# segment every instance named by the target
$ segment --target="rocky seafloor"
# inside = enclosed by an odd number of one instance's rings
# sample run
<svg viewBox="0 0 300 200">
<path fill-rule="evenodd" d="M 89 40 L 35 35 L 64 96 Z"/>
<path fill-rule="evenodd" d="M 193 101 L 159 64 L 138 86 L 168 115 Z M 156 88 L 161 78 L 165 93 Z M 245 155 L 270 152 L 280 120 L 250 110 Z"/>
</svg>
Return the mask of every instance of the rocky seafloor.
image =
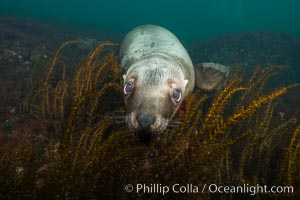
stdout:
<svg viewBox="0 0 300 200">
<path fill-rule="evenodd" d="M 72 31 L 68 29 L 36 21 L 0 16 L 0 88 L 6 88 L 6 91 L 14 91 L 19 81 L 29 75 L 32 67 L 42 60 L 49 61 L 57 48 L 64 42 L 70 40 L 79 40 L 83 41 L 75 47 L 65 52 L 73 68 L 80 62 L 80 59 L 87 55 L 89 51 L 96 47 L 101 41 L 108 40 L 121 43 L 122 36 L 118 35 L 110 35 L 103 33 L 99 30 L 95 32 Z M 287 33 L 256 31 L 250 31 L 239 33 L 223 35 L 214 39 L 198 41 L 188 45 L 185 45 L 189 52 L 194 63 L 207 62 L 215 62 L 231 66 L 239 66 L 243 69 L 251 69 L 257 66 L 283 65 L 287 67 L 278 78 L 274 79 L 276 81 L 275 85 L 279 86 L 297 82 L 300 82 L 300 39 Z M 286 113 L 286 116 L 294 115 L 299 116 L 300 101 L 299 88 L 280 98 L 281 102 L 278 107 L 278 111 Z M 14 101 L 10 101 L 8 105 L 3 105 L 0 109 L 0 123 L 3 124 L 9 117 L 11 108 L 14 112 Z"/>
<path fill-rule="evenodd" d="M 256 31 L 245 32 L 223 35 L 214 39 L 198 41 L 186 46 L 191 56 L 194 63 L 207 62 L 215 62 L 232 66 L 240 66 L 245 68 L 249 67 L 275 65 L 289 66 L 290 76 L 297 81 L 300 73 L 300 39 L 287 33 Z M 100 30 L 96 33 L 78 31 L 72 31 L 59 27 L 35 21 L 23 20 L 23 19 L 3 17 L 0 16 L 0 75 L 1 79 L 5 79 L 27 69 L 38 59 L 51 57 L 56 48 L 63 42 L 68 40 L 79 39 L 85 42 L 78 46 L 83 50 L 90 50 L 101 41 L 108 40 L 115 42 L 121 42 L 122 37 L 102 34 Z M 77 57 L 78 51 L 74 51 L 72 56 Z"/>
<path fill-rule="evenodd" d="M 223 35 L 215 39 L 197 42 L 191 45 L 189 50 L 195 63 L 204 62 L 216 62 L 231 66 L 240 66 L 243 68 L 252 68 L 258 66 L 268 66 L 272 65 L 287 66 L 288 70 L 289 80 L 298 81 L 300 80 L 300 38 L 292 36 L 286 33 L 255 31 L 249 31 L 240 33 Z"/>
<path fill-rule="evenodd" d="M 93 38 L 93 33 L 86 33 L 75 31 L 70 31 L 64 28 L 48 24 L 44 24 L 38 21 L 32 21 L 23 19 L 0 16 L 0 76 L 1 80 L 5 80 L 14 79 L 22 75 L 26 71 L 30 70 L 30 67 L 35 64 L 38 60 L 43 59 L 47 60 L 52 56 L 59 45 L 68 40 L 79 40 L 84 41 L 78 45 L 78 48 L 70 52 L 70 57 L 74 58 L 74 62 L 78 61 L 80 57 L 78 54 L 83 53 L 87 53 L 97 45 L 98 45 L 100 41 L 108 40 L 108 36 L 102 33 L 97 34 L 97 39 Z M 111 39 L 114 40 L 115 36 L 111 36 Z"/>
<path fill-rule="evenodd" d="M 51 171 L 52 167 L 58 169 L 56 160 L 59 155 L 57 148 L 59 144 L 56 137 L 62 136 L 61 127 L 65 123 L 64 118 L 52 117 L 55 115 L 41 115 L 42 110 L 35 103 L 40 101 L 41 95 L 33 96 L 41 89 L 40 85 L 46 82 L 47 87 L 54 82 L 55 76 L 42 81 L 50 61 L 55 52 L 63 42 L 71 40 L 81 40 L 79 44 L 67 46 L 60 54 L 55 70 L 61 69 L 63 65 L 67 73 L 74 71 L 77 66 L 88 54 L 92 50 L 103 41 L 108 40 L 120 43 L 123 37 L 104 34 L 100 31 L 90 32 L 76 31 L 39 22 L 15 18 L 0 17 L 0 150 L 0 154 L 5 156 L 8 151 L 22 149 L 22 142 L 28 142 L 32 152 L 28 154 L 33 161 L 33 165 L 40 164 L 37 171 L 30 171 L 32 166 L 23 168 L 22 163 L 16 162 L 16 166 L 12 165 L 6 165 L 17 176 L 10 178 L 8 174 L 0 173 L 0 182 L 5 187 L 0 187 L 0 197 L 14 197 L 15 193 L 20 192 L 17 196 L 27 197 L 31 195 L 32 191 L 24 186 L 23 182 L 16 181 L 21 177 L 25 180 L 30 180 L 33 184 L 28 186 L 36 189 L 44 195 L 43 191 L 49 192 L 46 196 L 53 192 L 46 187 L 48 174 L 55 174 L 58 170 Z M 271 78 L 272 84 L 267 86 L 278 88 L 285 85 L 300 82 L 300 38 L 285 33 L 254 31 L 224 35 L 214 39 L 195 42 L 186 46 L 194 63 L 209 62 L 215 62 L 231 66 L 240 66 L 242 72 L 248 73 L 258 66 L 281 65 L 287 66 L 287 68 L 279 72 L 278 76 Z M 270 124 L 284 123 L 292 119 L 293 124 L 299 123 L 300 111 L 300 87 L 291 90 L 276 100 L 274 111 L 271 115 L 275 123 Z M 70 77 L 59 71 L 61 80 Z M 50 150 L 53 151 L 53 157 L 47 162 Z M 31 193 L 21 194 L 24 188 Z M 145 169 L 150 169 L 150 164 L 146 162 Z M 274 89 L 267 88 L 266 95 Z M 2 158 L 1 163 L 7 164 L 6 160 Z M 108 100 L 115 99 L 113 94 Z M 98 101 L 102 105 L 107 105 L 102 101 Z M 27 177 L 23 178 L 23 174 L 31 175 Z M 25 106 L 31 107 L 26 108 L 21 102 L 26 102 Z M 27 99 L 33 97 L 34 102 Z M 98 115 L 104 115 L 101 110 Z M 59 128 L 55 130 L 57 122 Z M 286 143 L 279 138 L 279 142 Z M 118 51 L 117 47 L 111 50 Z M 85 108 L 82 113 L 87 113 Z M 279 160 L 277 154 L 275 160 Z M 54 186 L 58 185 L 56 180 Z M 57 187 L 56 191 L 62 189 Z M 67 188 L 61 191 L 68 191 Z M 40 113 L 35 111 L 40 109 Z M 20 191 L 16 186 L 20 186 Z M 70 115 L 72 120 L 72 111 Z"/>
</svg>

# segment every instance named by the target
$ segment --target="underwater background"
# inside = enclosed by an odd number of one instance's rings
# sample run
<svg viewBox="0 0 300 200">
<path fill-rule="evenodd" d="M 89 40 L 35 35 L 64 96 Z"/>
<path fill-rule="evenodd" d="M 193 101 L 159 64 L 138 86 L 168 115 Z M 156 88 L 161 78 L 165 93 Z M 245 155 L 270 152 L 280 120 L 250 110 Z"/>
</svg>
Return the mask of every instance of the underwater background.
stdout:
<svg viewBox="0 0 300 200">
<path fill-rule="evenodd" d="M 194 0 L 184 1 L 174 0 L 172 1 L 168 0 L 162 1 L 158 0 L 148 1 L 131 0 L 125 1 L 118 0 L 106 1 L 90 0 L 84 1 L 76 0 L 72 1 L 62 0 L 45 1 L 31 0 L 24 1 L 12 0 L 2 0 L 0 10 L 2 14 L 13 15 L 21 17 L 41 19 L 54 24 L 64 22 L 66 26 L 70 25 L 76 25 L 78 29 L 82 29 L 86 27 L 123 35 L 134 27 L 143 24 L 156 24 L 165 27 L 175 33 L 182 41 L 191 42 L 201 39 L 212 38 L 223 34 L 240 32 L 245 31 L 258 31 L 256 30 L 286 32 L 299 36 L 300 32 L 299 17 L 299 12 L 300 3 L 296 0 L 291 0 L 287 1 L 281 0 L 214 0 L 207 1 L 203 0 L 198 1 Z"/>
<path fill-rule="evenodd" d="M 1 0 L 0 5 L 0 199 L 189 199 L 300 199 L 300 193 L 300 24 L 300 0 L 254 0 L 144 1 L 130 0 L 124 1 L 75 0 L 71 1 Z M 140 143 L 128 129 L 124 118 L 126 111 L 123 99 L 122 76 L 119 66 L 118 56 L 119 46 L 127 32 L 140 24 L 155 24 L 167 28 L 179 38 L 189 53 L 195 66 L 204 62 L 215 62 L 233 67 L 227 85 L 220 91 L 209 93 L 195 90 L 185 102 L 167 130 L 157 139 L 147 144 Z M 134 188 L 138 184 L 169 186 L 180 184 L 185 190 L 192 185 L 202 189 L 210 184 L 247 187 L 259 185 L 278 186 L 278 192 L 257 192 L 249 191 L 242 194 L 204 191 L 161 194 L 160 192 L 125 192 L 129 183 Z"/>
</svg>

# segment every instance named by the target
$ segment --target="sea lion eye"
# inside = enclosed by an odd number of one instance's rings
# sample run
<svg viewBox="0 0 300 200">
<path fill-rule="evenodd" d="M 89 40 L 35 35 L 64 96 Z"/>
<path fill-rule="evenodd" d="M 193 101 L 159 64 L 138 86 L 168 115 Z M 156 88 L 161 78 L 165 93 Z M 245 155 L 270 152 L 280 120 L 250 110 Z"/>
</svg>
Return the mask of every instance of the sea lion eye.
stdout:
<svg viewBox="0 0 300 200">
<path fill-rule="evenodd" d="M 134 88 L 134 84 L 132 82 L 128 81 L 128 83 L 127 81 L 124 87 L 124 91 L 123 89 L 125 95 L 129 95 L 133 90 Z"/>
<path fill-rule="evenodd" d="M 182 95 L 181 89 L 179 88 L 175 88 L 171 96 L 173 100 L 177 103 L 179 103 L 181 99 Z"/>
</svg>

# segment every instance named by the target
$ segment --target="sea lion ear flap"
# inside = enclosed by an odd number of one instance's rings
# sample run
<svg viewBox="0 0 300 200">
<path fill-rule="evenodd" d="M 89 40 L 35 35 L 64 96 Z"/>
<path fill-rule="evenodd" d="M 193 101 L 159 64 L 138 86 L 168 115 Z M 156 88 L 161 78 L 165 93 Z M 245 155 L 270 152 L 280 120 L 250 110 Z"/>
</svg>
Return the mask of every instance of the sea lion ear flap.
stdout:
<svg viewBox="0 0 300 200">
<path fill-rule="evenodd" d="M 195 83 L 198 88 L 203 90 L 206 91 L 211 91 L 218 90 L 224 87 L 225 83 L 226 83 L 226 79 L 230 71 L 230 67 L 216 63 L 200 63 L 202 64 L 197 64 L 195 67 L 195 75 L 196 79 Z"/>
<path fill-rule="evenodd" d="M 187 85 L 189 81 L 186 79 L 185 79 L 183 83 L 183 87 L 184 89 Z"/>
</svg>

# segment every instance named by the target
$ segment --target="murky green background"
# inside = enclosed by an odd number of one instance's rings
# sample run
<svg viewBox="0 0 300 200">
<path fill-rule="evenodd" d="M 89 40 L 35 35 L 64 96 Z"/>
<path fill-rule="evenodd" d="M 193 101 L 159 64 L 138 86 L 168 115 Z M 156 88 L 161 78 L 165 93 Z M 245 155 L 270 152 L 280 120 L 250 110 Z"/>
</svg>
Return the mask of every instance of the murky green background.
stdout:
<svg viewBox="0 0 300 200">
<path fill-rule="evenodd" d="M 76 26 L 82 29 L 87 28 L 93 28 L 119 34 L 124 34 L 137 25 L 148 23 L 160 25 L 169 29 L 175 33 L 185 42 L 192 42 L 196 40 L 216 37 L 222 34 L 239 32 L 244 31 L 254 31 L 258 30 L 287 32 L 296 35 L 300 36 L 300 14 L 299 10 L 300 6 L 300 1 L 296 0 L 195 0 L 191 1 L 185 0 L 153 0 L 149 1 L 135 0 L 109 0 L 105 1 L 97 0 L 75 0 L 71 1 L 63 0 L 1 0 L 0 5 L 0 13 L 2 14 L 40 19 L 51 23 Z"/>
</svg>

